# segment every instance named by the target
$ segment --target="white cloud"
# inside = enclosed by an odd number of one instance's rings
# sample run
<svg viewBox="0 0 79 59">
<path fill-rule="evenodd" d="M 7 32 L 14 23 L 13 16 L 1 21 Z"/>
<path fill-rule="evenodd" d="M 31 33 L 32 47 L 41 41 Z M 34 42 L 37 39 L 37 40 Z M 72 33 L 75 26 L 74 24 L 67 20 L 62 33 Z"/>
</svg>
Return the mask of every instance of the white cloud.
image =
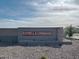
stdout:
<svg viewBox="0 0 79 59">
<path fill-rule="evenodd" d="M 67 0 L 59 0 L 55 3 L 53 3 L 49 1 L 45 3 L 41 4 L 43 3 L 36 2 L 32 2 L 31 5 L 32 3 L 36 10 L 43 12 L 46 11 L 51 11 L 51 9 L 53 13 L 54 12 L 60 11 L 58 12 L 65 11 L 70 11 L 75 10 L 73 11 L 79 10 L 79 5 L 66 3 L 65 2 L 69 1 Z"/>
<path fill-rule="evenodd" d="M 56 16 L 54 17 L 38 17 L 28 18 L 30 20 L 31 18 L 31 21 L 27 21 L 27 18 L 23 19 L 25 20 L 9 20 L 3 19 L 5 20 L 0 21 L 0 27 L 3 27 L 1 28 L 6 27 L 12 28 L 11 27 L 13 28 L 14 26 L 14 28 L 17 27 L 31 27 L 35 26 L 33 27 L 40 26 L 67 26 L 71 24 L 76 26 L 76 24 L 77 26 L 79 21 L 78 18 L 72 17 L 74 18 L 67 16 Z"/>
<path fill-rule="evenodd" d="M 21 20 L 7 19 L 0 20 L 0 27 L 23 27 L 38 26 L 66 26 L 71 24 L 74 25 L 78 25 L 79 19 L 78 21 L 79 11 L 79 5 L 75 4 L 71 4 L 69 3 L 73 0 L 56 0 L 54 4 L 52 0 L 49 1 L 45 0 L 41 1 L 43 0 L 35 1 L 37 0 L 33 1 L 31 3 L 31 0 L 28 4 L 28 2 L 24 5 L 28 5 L 29 8 L 29 3 L 31 7 L 35 10 L 36 10 L 35 14 L 39 16 L 35 17 L 31 17 L 33 18 L 29 17 L 28 18 L 26 17 L 21 18 Z M 29 20 L 31 21 L 28 21 Z"/>
</svg>

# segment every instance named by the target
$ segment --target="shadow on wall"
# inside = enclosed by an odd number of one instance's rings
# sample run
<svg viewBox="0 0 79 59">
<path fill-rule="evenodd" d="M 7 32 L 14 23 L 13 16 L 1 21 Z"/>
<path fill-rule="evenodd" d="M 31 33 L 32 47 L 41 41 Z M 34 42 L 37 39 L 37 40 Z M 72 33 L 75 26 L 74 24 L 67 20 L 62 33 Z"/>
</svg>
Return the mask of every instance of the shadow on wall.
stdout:
<svg viewBox="0 0 79 59">
<path fill-rule="evenodd" d="M 14 43 L 10 42 L 0 42 L 0 47 L 4 47 L 13 46 L 17 46 L 30 47 L 35 47 L 39 46 L 42 47 L 52 47 L 57 48 L 61 48 L 62 44 L 58 43 L 46 44 L 47 43 L 41 44 L 27 44 L 29 43 L 20 44 L 17 42 L 12 42 Z"/>
<path fill-rule="evenodd" d="M 46 44 L 47 43 L 41 44 L 27 44 L 29 43 L 20 44 L 17 42 L 12 42 L 14 43 L 10 42 L 0 42 L 0 47 L 6 47 L 13 46 L 17 46 L 30 47 L 35 47 L 39 46 L 42 47 L 50 47 L 57 48 L 61 48 L 63 44 L 64 45 L 72 45 L 72 42 L 66 42 L 58 43 Z"/>
</svg>

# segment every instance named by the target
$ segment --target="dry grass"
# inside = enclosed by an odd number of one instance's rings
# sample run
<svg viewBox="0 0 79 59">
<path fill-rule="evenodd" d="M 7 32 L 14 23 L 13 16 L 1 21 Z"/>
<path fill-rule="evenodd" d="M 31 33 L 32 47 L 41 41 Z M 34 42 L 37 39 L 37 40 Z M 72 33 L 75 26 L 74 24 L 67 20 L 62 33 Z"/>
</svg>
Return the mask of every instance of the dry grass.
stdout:
<svg viewBox="0 0 79 59">
<path fill-rule="evenodd" d="M 0 58 L 5 59 L 39 59 L 42 57 L 40 56 L 45 56 L 49 59 L 79 59 L 79 40 L 78 40 L 71 41 L 74 43 L 71 45 L 64 45 L 60 48 L 46 47 L 30 47 L 16 46 L 2 47 L 0 47 Z"/>
</svg>

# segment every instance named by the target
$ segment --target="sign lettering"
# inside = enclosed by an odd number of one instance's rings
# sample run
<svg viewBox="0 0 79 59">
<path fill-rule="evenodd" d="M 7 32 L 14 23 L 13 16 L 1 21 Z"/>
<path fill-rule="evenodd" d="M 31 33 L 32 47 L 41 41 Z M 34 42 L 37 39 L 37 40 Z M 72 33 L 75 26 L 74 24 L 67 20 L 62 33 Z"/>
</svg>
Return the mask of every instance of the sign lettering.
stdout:
<svg viewBox="0 0 79 59">
<path fill-rule="evenodd" d="M 48 36 L 52 35 L 52 32 L 23 32 L 22 35 L 25 36 Z"/>
</svg>

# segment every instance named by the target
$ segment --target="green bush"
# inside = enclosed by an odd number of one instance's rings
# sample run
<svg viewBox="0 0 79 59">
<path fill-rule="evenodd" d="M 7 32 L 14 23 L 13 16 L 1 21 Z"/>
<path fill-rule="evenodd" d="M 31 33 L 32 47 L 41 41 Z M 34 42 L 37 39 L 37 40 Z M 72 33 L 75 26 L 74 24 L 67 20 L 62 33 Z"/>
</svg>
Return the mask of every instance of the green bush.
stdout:
<svg viewBox="0 0 79 59">
<path fill-rule="evenodd" d="M 71 25 L 65 28 L 65 36 L 71 37 L 72 35 L 73 37 L 74 31 L 75 28 L 71 26 L 73 25 Z"/>
<path fill-rule="evenodd" d="M 41 59 L 47 59 L 47 57 L 46 56 L 42 56 Z"/>
</svg>

